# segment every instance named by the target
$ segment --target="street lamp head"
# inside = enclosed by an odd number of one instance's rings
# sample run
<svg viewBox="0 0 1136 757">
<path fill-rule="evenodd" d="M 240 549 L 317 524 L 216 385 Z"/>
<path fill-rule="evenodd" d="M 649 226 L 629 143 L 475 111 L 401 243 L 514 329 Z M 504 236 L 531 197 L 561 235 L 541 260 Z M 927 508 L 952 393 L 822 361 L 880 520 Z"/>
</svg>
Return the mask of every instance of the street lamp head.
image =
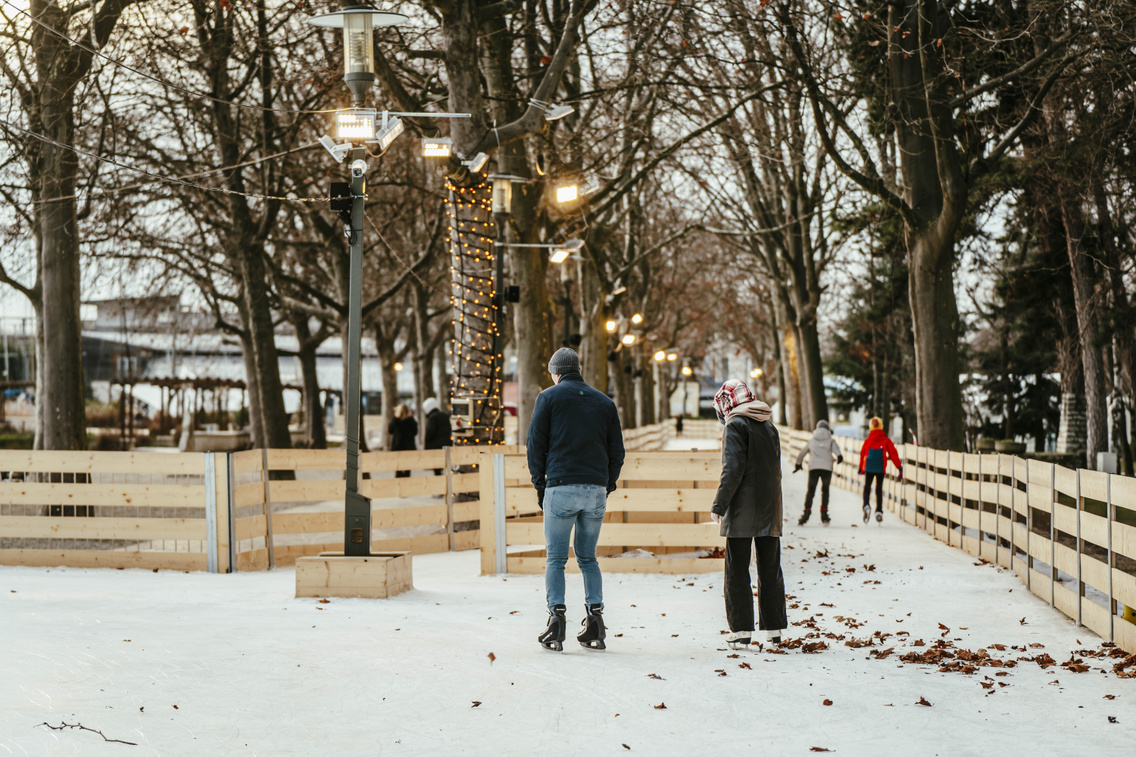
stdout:
<svg viewBox="0 0 1136 757">
<path fill-rule="evenodd" d="M 577 183 L 571 183 L 558 186 L 556 190 L 556 201 L 559 203 L 568 203 L 577 200 L 579 196 L 579 189 Z"/>
<path fill-rule="evenodd" d="M 561 119 L 573 113 L 575 107 L 563 104 L 559 105 L 554 105 L 548 102 L 531 99 L 530 104 L 545 112 L 545 121 L 553 121 Z"/>
<path fill-rule="evenodd" d="M 666 351 L 661 350 L 654 353 L 654 360 L 657 362 L 661 362 L 665 360 L 667 356 Z"/>
<path fill-rule="evenodd" d="M 340 139 L 353 142 L 364 142 L 374 140 L 377 116 L 376 111 L 372 109 L 355 108 L 337 111 L 334 115 L 335 135 Z"/>
<path fill-rule="evenodd" d="M 367 92 L 374 80 L 373 29 L 378 26 L 401 25 L 410 19 L 403 14 L 376 10 L 366 5 L 352 5 L 340 11 L 318 15 L 308 19 L 309 23 L 315 26 L 327 28 L 342 28 L 344 32 L 344 80 L 351 91 L 356 106 L 362 106 Z"/>
<path fill-rule="evenodd" d="M 617 327 L 617 322 L 613 320 L 607 320 L 605 326 L 606 331 L 610 333 L 615 331 Z"/>
<path fill-rule="evenodd" d="M 689 366 L 683 366 L 682 369 L 682 373 L 684 376 L 688 376 L 692 375 L 693 371 L 692 370 Z"/>
<path fill-rule="evenodd" d="M 379 131 L 375 135 L 375 139 L 378 143 L 380 153 L 385 152 L 399 135 L 403 133 L 404 129 L 404 125 L 400 118 L 394 117 L 390 117 L 385 123 Z"/>
<path fill-rule="evenodd" d="M 668 362 L 672 362 L 677 360 L 677 353 L 675 353 L 671 352 L 666 355 L 666 358 Z"/>
<path fill-rule="evenodd" d="M 565 248 L 562 247 L 554 249 L 550 256 L 550 262 L 556 264 L 564 262 L 570 256 L 570 251 Z"/>
<path fill-rule="evenodd" d="M 462 162 L 472 173 L 479 173 L 487 166 L 490 157 L 485 153 L 479 152 L 469 159 Z"/>
<path fill-rule="evenodd" d="M 452 140 L 449 138 L 426 138 L 422 140 L 423 157 L 449 157 L 452 149 Z"/>
<path fill-rule="evenodd" d="M 621 340 L 623 344 L 628 345 L 634 344 L 637 338 L 635 334 L 629 333 L 623 336 Z"/>
<path fill-rule="evenodd" d="M 632 323 L 636 325 L 640 324 L 643 320 L 642 314 L 636 313 L 631 317 Z"/>
</svg>

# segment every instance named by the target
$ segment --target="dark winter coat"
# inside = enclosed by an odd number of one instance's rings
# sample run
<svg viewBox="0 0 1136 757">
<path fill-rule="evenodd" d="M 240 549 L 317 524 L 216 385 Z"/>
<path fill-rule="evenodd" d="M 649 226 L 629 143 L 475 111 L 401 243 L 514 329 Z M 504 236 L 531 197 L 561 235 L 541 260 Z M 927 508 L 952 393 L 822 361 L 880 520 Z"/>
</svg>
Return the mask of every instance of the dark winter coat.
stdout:
<svg viewBox="0 0 1136 757">
<path fill-rule="evenodd" d="M 586 384 L 578 372 L 563 374 L 559 383 L 541 392 L 536 398 L 527 438 L 527 457 L 533 484 L 538 489 L 576 484 L 604 485 L 609 493 L 614 490 L 624 461 L 624 448 L 620 423 L 615 405 L 609 397 Z"/>
<path fill-rule="evenodd" d="M 872 430 L 862 446 L 860 456 L 859 473 L 883 473 L 886 468 L 886 463 L 889 457 L 897 469 L 901 469 L 902 465 L 895 446 L 881 429 Z"/>
<path fill-rule="evenodd" d="M 722 441 L 722 469 L 719 486 L 711 511 L 722 516 L 720 536 L 734 538 L 781 537 L 782 525 L 781 453 L 778 433 L 771 421 L 761 421 L 740 415 L 729 418 L 724 429 Z"/>
<path fill-rule="evenodd" d="M 425 428 L 424 449 L 440 449 L 451 444 L 451 428 L 448 416 L 439 409 L 433 409 L 427 415 L 425 421 Z"/>
<path fill-rule="evenodd" d="M 412 416 L 404 419 L 393 418 L 388 425 L 388 433 L 391 438 L 390 451 L 417 450 L 416 441 L 418 430 L 418 423 Z"/>
</svg>

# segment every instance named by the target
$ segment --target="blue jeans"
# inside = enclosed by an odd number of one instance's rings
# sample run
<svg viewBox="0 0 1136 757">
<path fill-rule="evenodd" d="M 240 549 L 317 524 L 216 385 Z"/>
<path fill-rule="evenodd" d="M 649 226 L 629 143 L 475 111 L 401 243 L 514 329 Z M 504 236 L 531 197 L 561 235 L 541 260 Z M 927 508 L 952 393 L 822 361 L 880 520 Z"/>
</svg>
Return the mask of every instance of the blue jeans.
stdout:
<svg viewBox="0 0 1136 757">
<path fill-rule="evenodd" d="M 577 563 L 583 576 L 585 602 L 589 605 L 602 604 L 602 576 L 596 557 L 596 548 L 606 508 L 606 487 L 599 485 L 578 484 L 547 488 L 544 498 L 544 530 L 546 542 L 546 571 L 545 576 L 547 604 L 550 611 L 557 605 L 565 605 L 565 581 L 564 574 L 569 552 L 569 538 L 575 526 L 574 547 Z"/>
</svg>

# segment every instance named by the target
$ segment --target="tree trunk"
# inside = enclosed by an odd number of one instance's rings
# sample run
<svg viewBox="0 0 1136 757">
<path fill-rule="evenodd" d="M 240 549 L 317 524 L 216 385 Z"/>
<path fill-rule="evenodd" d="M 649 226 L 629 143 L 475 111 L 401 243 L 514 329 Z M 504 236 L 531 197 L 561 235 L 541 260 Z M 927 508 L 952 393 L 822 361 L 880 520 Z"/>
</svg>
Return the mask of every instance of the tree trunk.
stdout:
<svg viewBox="0 0 1136 757">
<path fill-rule="evenodd" d="M 521 302 L 514 310 L 514 330 L 517 349 L 516 371 L 519 439 L 527 438 L 528 425 L 537 395 L 543 389 L 551 385 L 551 378 L 547 370 L 547 363 L 553 352 L 551 315 L 554 310 L 546 285 L 547 257 L 542 250 L 519 248 L 514 250 L 511 259 L 513 279 L 522 292 Z"/>
<path fill-rule="evenodd" d="M 256 370 L 254 355 L 254 349 L 249 338 L 247 327 L 241 333 L 239 337 L 242 345 L 242 358 L 245 370 L 250 430 L 250 442 L 253 448 L 267 448 L 271 446 L 267 441 L 262 413 L 262 405 L 260 401 L 260 388 L 259 383 L 253 380 Z M 244 308 L 240 307 L 243 317 Z"/>
<path fill-rule="evenodd" d="M 326 449 L 327 445 L 324 409 L 320 399 L 320 390 L 317 366 L 317 350 L 322 341 L 312 336 L 306 315 L 299 315 L 292 320 L 297 334 L 299 346 L 297 356 L 300 363 L 303 387 L 306 442 L 309 449 Z"/>
</svg>

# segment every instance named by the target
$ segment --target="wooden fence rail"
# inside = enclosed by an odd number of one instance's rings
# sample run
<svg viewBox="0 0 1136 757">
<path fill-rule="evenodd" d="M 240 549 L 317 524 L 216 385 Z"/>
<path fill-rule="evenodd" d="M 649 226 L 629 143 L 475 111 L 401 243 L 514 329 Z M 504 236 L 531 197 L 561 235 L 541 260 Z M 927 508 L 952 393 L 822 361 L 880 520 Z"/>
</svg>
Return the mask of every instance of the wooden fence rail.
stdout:
<svg viewBox="0 0 1136 757">
<path fill-rule="evenodd" d="M 941 541 L 1015 572 L 1030 591 L 1070 618 L 1130 652 L 1136 651 L 1136 627 L 1129 608 L 1136 608 L 1136 479 L 1086 470 L 1071 470 L 1046 462 L 999 454 L 975 454 L 943 451 L 909 445 L 897 445 L 905 476 L 900 480 L 892 470 L 886 476 L 885 499 L 889 511 Z M 858 474 L 860 441 L 837 436 L 845 462 L 834 469 L 833 483 L 851 491 L 862 492 L 863 480 Z M 795 456 L 812 434 L 780 428 L 783 456 Z"/>
</svg>

